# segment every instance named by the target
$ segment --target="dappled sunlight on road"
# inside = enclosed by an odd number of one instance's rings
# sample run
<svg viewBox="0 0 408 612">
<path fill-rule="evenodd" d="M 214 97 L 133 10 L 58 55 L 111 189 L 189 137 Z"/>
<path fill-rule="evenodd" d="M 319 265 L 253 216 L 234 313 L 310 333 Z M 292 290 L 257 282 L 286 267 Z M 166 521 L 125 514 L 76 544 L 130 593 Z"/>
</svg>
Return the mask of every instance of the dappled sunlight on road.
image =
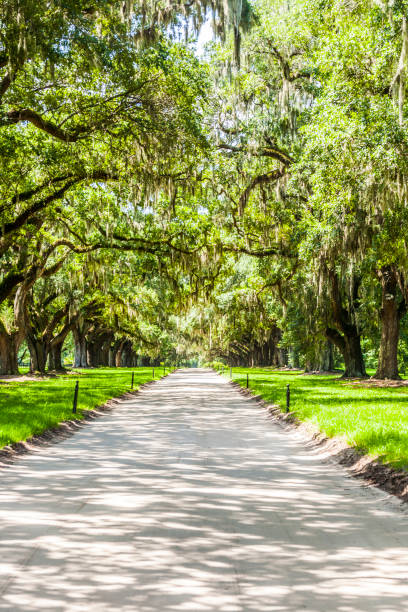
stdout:
<svg viewBox="0 0 408 612">
<path fill-rule="evenodd" d="M 117 610 L 128 612 L 266 612 L 331 611 L 386 612 L 406 610 L 408 593 L 408 516 L 379 491 L 364 487 L 339 468 L 325 464 L 271 421 L 266 411 L 241 396 L 221 378 L 208 372 L 191 370 L 176 373 L 150 387 L 59 444 L 35 452 L 2 471 L 2 489 L 0 496 L 0 611 L 50 610 L 54 611 Z"/>
</svg>

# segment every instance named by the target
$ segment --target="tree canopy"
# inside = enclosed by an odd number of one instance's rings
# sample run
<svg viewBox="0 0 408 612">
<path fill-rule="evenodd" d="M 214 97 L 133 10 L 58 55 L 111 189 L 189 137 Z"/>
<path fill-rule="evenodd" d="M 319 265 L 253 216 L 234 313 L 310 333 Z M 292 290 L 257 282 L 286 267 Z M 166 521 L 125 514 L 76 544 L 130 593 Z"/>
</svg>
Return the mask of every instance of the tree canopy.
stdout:
<svg viewBox="0 0 408 612">
<path fill-rule="evenodd" d="M 18 373 L 18 352 L 27 345 L 32 371 L 61 370 L 63 344 L 73 338 L 76 365 L 134 365 L 138 363 L 196 358 L 233 364 L 290 366 L 316 370 L 342 367 L 346 376 L 365 376 L 367 366 L 375 367 L 378 378 L 397 378 L 407 356 L 406 313 L 408 300 L 407 191 L 407 1 L 261 0 L 254 2 L 109 2 L 5 1 L 0 5 L 0 230 L 0 373 Z M 214 37 L 198 55 L 194 42 L 202 24 L 211 19 Z"/>
</svg>

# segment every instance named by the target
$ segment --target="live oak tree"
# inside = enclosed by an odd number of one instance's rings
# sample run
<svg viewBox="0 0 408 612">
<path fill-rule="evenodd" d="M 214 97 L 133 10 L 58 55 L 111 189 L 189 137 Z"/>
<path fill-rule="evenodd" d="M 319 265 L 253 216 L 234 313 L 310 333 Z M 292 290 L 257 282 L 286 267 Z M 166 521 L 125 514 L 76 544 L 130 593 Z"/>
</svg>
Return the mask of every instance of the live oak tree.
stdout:
<svg viewBox="0 0 408 612">
<path fill-rule="evenodd" d="M 265 291 L 265 281 L 259 273 L 257 260 L 244 255 L 237 257 L 228 257 L 224 263 L 223 268 L 218 276 L 213 290 L 209 296 L 202 295 L 194 304 L 179 332 L 182 343 L 193 345 L 205 361 L 220 361 L 233 366 L 241 365 L 246 366 L 269 365 L 279 366 L 287 364 L 286 349 L 280 348 L 281 332 L 276 324 L 279 314 L 279 304 L 271 299 Z"/>
<path fill-rule="evenodd" d="M 303 144 L 298 130 L 302 123 L 302 113 L 312 98 L 313 85 L 310 81 L 311 72 L 302 58 L 302 48 L 290 40 L 285 42 L 275 27 L 278 21 L 269 18 L 270 5 L 260 8 L 258 24 L 241 46 L 242 54 L 241 71 L 222 76 L 226 57 L 224 50 L 214 52 L 210 58 L 217 80 L 211 96 L 212 110 L 210 124 L 214 153 L 207 170 L 211 183 L 206 195 L 214 224 L 224 227 L 218 238 L 224 252 L 250 255 L 273 271 L 270 275 L 266 273 L 263 282 L 271 298 L 275 297 L 282 307 L 283 300 L 282 287 L 293 274 L 298 261 L 298 249 L 302 234 L 301 205 L 305 194 L 288 194 L 287 183 Z M 254 338 L 263 327 L 255 308 L 252 324 Z M 269 333 L 274 334 L 274 324 L 271 320 Z"/>
<path fill-rule="evenodd" d="M 203 78 L 192 55 L 181 46 L 167 43 L 158 22 L 173 23 L 183 6 L 176 4 L 165 19 L 152 9 L 138 31 L 134 30 L 145 8 L 135 12 L 130 5 L 119 9 L 118 3 L 94 3 L 88 7 L 76 2 L 66 9 L 44 3 L 21 2 L 17 8 L 13 3 L 4 5 L 2 28 L 2 62 L 0 144 L 2 160 L 1 192 L 0 281 L 0 303 L 4 305 L 7 323 L 0 328 L 1 368 L 4 373 L 17 372 L 16 354 L 23 337 L 23 315 L 26 296 L 38 278 L 53 272 L 45 263 L 61 244 L 48 239 L 47 248 L 39 253 L 43 232 L 61 234 L 61 215 L 69 226 L 71 220 L 66 218 L 64 197 L 70 195 L 72 215 L 82 215 L 87 206 L 82 192 L 85 187 L 98 189 L 113 182 L 133 184 L 134 196 L 149 199 L 151 192 L 172 181 L 172 159 L 182 158 L 188 164 L 195 147 L 204 145 L 194 108 L 203 91 Z M 137 37 L 147 41 L 141 46 L 134 45 Z"/>
<path fill-rule="evenodd" d="M 405 194 L 407 141 L 404 126 L 405 59 L 406 29 L 403 3 L 392 8 L 385 3 L 357 3 L 339 8 L 329 4 L 323 16 L 315 17 L 314 32 L 324 42 L 314 52 L 316 67 L 321 78 L 321 91 L 310 115 L 310 120 L 305 129 L 305 147 L 298 174 L 305 176 L 310 186 L 310 206 L 308 239 L 320 245 L 320 253 L 315 249 L 314 263 L 327 271 L 325 281 L 330 299 L 336 307 L 333 311 L 335 330 L 328 333 L 340 348 L 354 345 L 354 361 L 359 366 L 351 371 L 354 375 L 365 373 L 358 338 L 360 331 L 354 320 L 361 302 L 358 292 L 362 282 L 361 268 L 368 270 L 381 283 L 381 303 L 379 310 L 381 325 L 381 341 L 377 374 L 379 378 L 398 378 L 397 352 L 399 333 L 399 322 L 405 311 L 406 248 L 404 242 L 406 198 Z M 342 263 L 346 261 L 352 288 L 348 302 L 353 306 L 349 314 L 339 291 L 342 282 L 338 274 L 347 267 Z"/>
<path fill-rule="evenodd" d="M 269 1 L 260 9 L 264 19 L 250 48 L 247 72 L 235 78 L 229 106 L 219 105 L 218 135 L 219 148 L 238 161 L 233 165 L 224 163 L 221 197 L 229 203 L 232 219 L 229 230 L 234 237 L 252 244 L 270 244 L 272 236 L 290 234 L 291 244 L 280 241 L 278 257 L 298 256 L 299 265 L 315 268 L 305 281 L 313 284 L 316 298 L 313 309 L 327 338 L 334 342 L 343 355 L 348 376 L 366 374 L 360 340 L 365 327 L 365 290 L 370 272 L 382 284 L 382 303 L 378 308 L 381 319 L 382 335 L 377 376 L 397 377 L 398 322 L 405 311 L 405 247 L 403 240 L 405 222 L 405 148 L 404 113 L 406 28 L 403 5 L 357 3 L 340 5 L 328 2 L 323 9 L 309 2 L 276 3 L 279 18 L 261 11 L 272 7 Z M 283 201 L 287 220 L 278 219 L 274 228 L 271 222 L 279 200 Z M 267 165 L 261 161 L 268 157 L 276 160 L 277 166 Z M 224 188 L 233 183 L 233 191 Z"/>
<path fill-rule="evenodd" d="M 229 249 L 267 259 L 271 266 L 284 259 L 293 263 L 289 268 L 305 269 L 304 281 L 312 286 L 316 299 L 307 302 L 315 319 L 305 331 L 310 340 L 315 328 L 318 339 L 322 333 L 338 347 L 344 358 L 346 376 L 365 375 L 365 368 L 361 345 L 362 333 L 369 334 L 373 314 L 372 281 L 377 278 L 381 284 L 381 303 L 376 302 L 381 324 L 381 341 L 377 376 L 397 377 L 397 351 L 399 322 L 405 311 L 406 246 L 404 241 L 405 215 L 405 133 L 404 128 L 406 29 L 403 4 L 327 3 L 323 9 L 310 2 L 268 3 L 259 8 L 260 24 L 242 45 L 243 59 L 240 71 L 214 89 L 210 127 L 215 151 L 208 168 L 212 191 L 205 204 L 211 209 L 214 223 L 224 228 L 216 238 L 226 253 Z M 280 278 L 273 278 L 285 300 L 284 291 L 291 293 L 291 276 L 284 267 Z M 221 60 L 213 68 L 219 77 L 225 57 L 221 51 Z M 277 18 L 269 11 L 273 5 L 279 13 Z"/>
</svg>

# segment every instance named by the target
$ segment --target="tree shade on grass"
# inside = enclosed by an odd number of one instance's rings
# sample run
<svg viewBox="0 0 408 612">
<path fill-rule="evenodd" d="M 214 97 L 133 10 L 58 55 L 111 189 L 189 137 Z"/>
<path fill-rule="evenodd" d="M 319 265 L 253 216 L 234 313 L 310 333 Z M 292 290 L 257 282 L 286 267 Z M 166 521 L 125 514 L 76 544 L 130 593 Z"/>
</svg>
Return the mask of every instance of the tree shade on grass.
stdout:
<svg viewBox="0 0 408 612">
<path fill-rule="evenodd" d="M 408 387 L 369 387 L 360 385 L 353 385 L 353 381 L 345 381 L 334 375 L 305 375 L 301 372 L 279 372 L 266 368 L 232 368 L 232 379 L 245 388 L 248 373 L 250 390 L 272 404 L 278 404 L 284 412 L 286 404 L 286 385 L 290 383 L 291 399 L 290 409 L 299 420 L 310 422 L 329 437 L 343 436 L 349 444 L 394 466 L 408 469 Z M 229 377 L 229 370 L 224 373 Z"/>
<path fill-rule="evenodd" d="M 86 370 L 76 370 L 71 374 L 45 380 L 33 381 L 13 381 L 0 383 L 0 447 L 17 442 L 26 440 L 34 435 L 38 435 L 62 422 L 74 418 L 82 420 L 87 411 L 104 404 L 111 398 L 119 396 L 131 389 L 132 371 L 134 375 L 134 389 L 153 379 L 153 372 L 152 367 L 132 369 L 122 368 L 118 371 L 114 368 L 102 368 Z M 79 390 L 77 412 L 75 418 L 72 412 L 75 381 L 79 379 Z M 164 372 L 163 368 L 155 368 L 155 379 L 160 378 Z"/>
</svg>

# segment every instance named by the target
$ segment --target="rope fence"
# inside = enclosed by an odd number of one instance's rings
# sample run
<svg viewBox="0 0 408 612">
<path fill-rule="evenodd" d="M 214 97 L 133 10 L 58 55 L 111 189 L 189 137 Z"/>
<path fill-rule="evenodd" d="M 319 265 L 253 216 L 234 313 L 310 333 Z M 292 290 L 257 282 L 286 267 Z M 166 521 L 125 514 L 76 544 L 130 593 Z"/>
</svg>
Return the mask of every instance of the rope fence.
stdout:
<svg viewBox="0 0 408 612">
<path fill-rule="evenodd" d="M 286 413 L 290 413 L 291 395 L 290 384 L 286 384 L 286 405 L 285 407 Z M 216 370 L 219 374 L 223 375 L 225 370 L 224 366 L 221 367 Z M 246 389 L 249 389 L 249 373 L 246 373 Z M 233 378 L 232 373 L 233 375 L 232 368 L 231 366 L 229 369 L 229 377 L 231 381 Z"/>
<path fill-rule="evenodd" d="M 95 386 L 87 387 L 79 386 L 79 380 L 76 380 L 74 391 L 73 403 L 72 412 L 75 413 L 77 412 L 79 389 L 84 390 L 91 390 L 89 389 L 95 390 Z M 132 370 L 131 375 L 130 390 L 133 390 L 134 386 L 134 376 L 135 372 Z M 97 389 L 112 389 L 112 385 L 107 386 L 98 385 Z M 152 380 L 155 380 L 155 369 L 153 366 L 152 371 Z M 170 367 L 168 369 L 170 373 L 173 371 Z M 165 374 L 165 368 L 164 366 L 163 377 Z M 150 381 L 145 381 L 148 382 Z"/>
<path fill-rule="evenodd" d="M 120 372 L 112 372 L 112 375 L 110 384 L 102 383 L 98 383 L 98 374 L 90 379 L 83 373 L 84 381 L 74 375 L 56 377 L 55 382 L 73 382 L 74 386 L 68 385 L 61 387 L 57 385 L 52 391 L 63 397 L 63 401 L 71 402 L 72 408 L 72 412 L 77 414 L 79 399 L 83 392 L 97 392 L 101 390 L 110 390 L 114 393 L 134 390 L 135 384 L 135 374 L 141 374 L 140 370 L 149 370 L 142 365 L 138 371 L 137 367 L 134 371 Z M 4 384 L 4 388 L 11 387 L 21 387 L 35 385 L 35 389 L 40 391 L 45 390 L 51 390 L 50 384 L 50 380 L 44 381 L 25 381 L 11 380 Z M 137 381 L 137 384 L 144 384 L 162 377 L 166 375 L 166 369 L 168 374 L 174 372 L 177 367 L 173 366 L 151 367 L 151 379 L 145 371 L 146 380 L 141 381 Z"/>
</svg>

